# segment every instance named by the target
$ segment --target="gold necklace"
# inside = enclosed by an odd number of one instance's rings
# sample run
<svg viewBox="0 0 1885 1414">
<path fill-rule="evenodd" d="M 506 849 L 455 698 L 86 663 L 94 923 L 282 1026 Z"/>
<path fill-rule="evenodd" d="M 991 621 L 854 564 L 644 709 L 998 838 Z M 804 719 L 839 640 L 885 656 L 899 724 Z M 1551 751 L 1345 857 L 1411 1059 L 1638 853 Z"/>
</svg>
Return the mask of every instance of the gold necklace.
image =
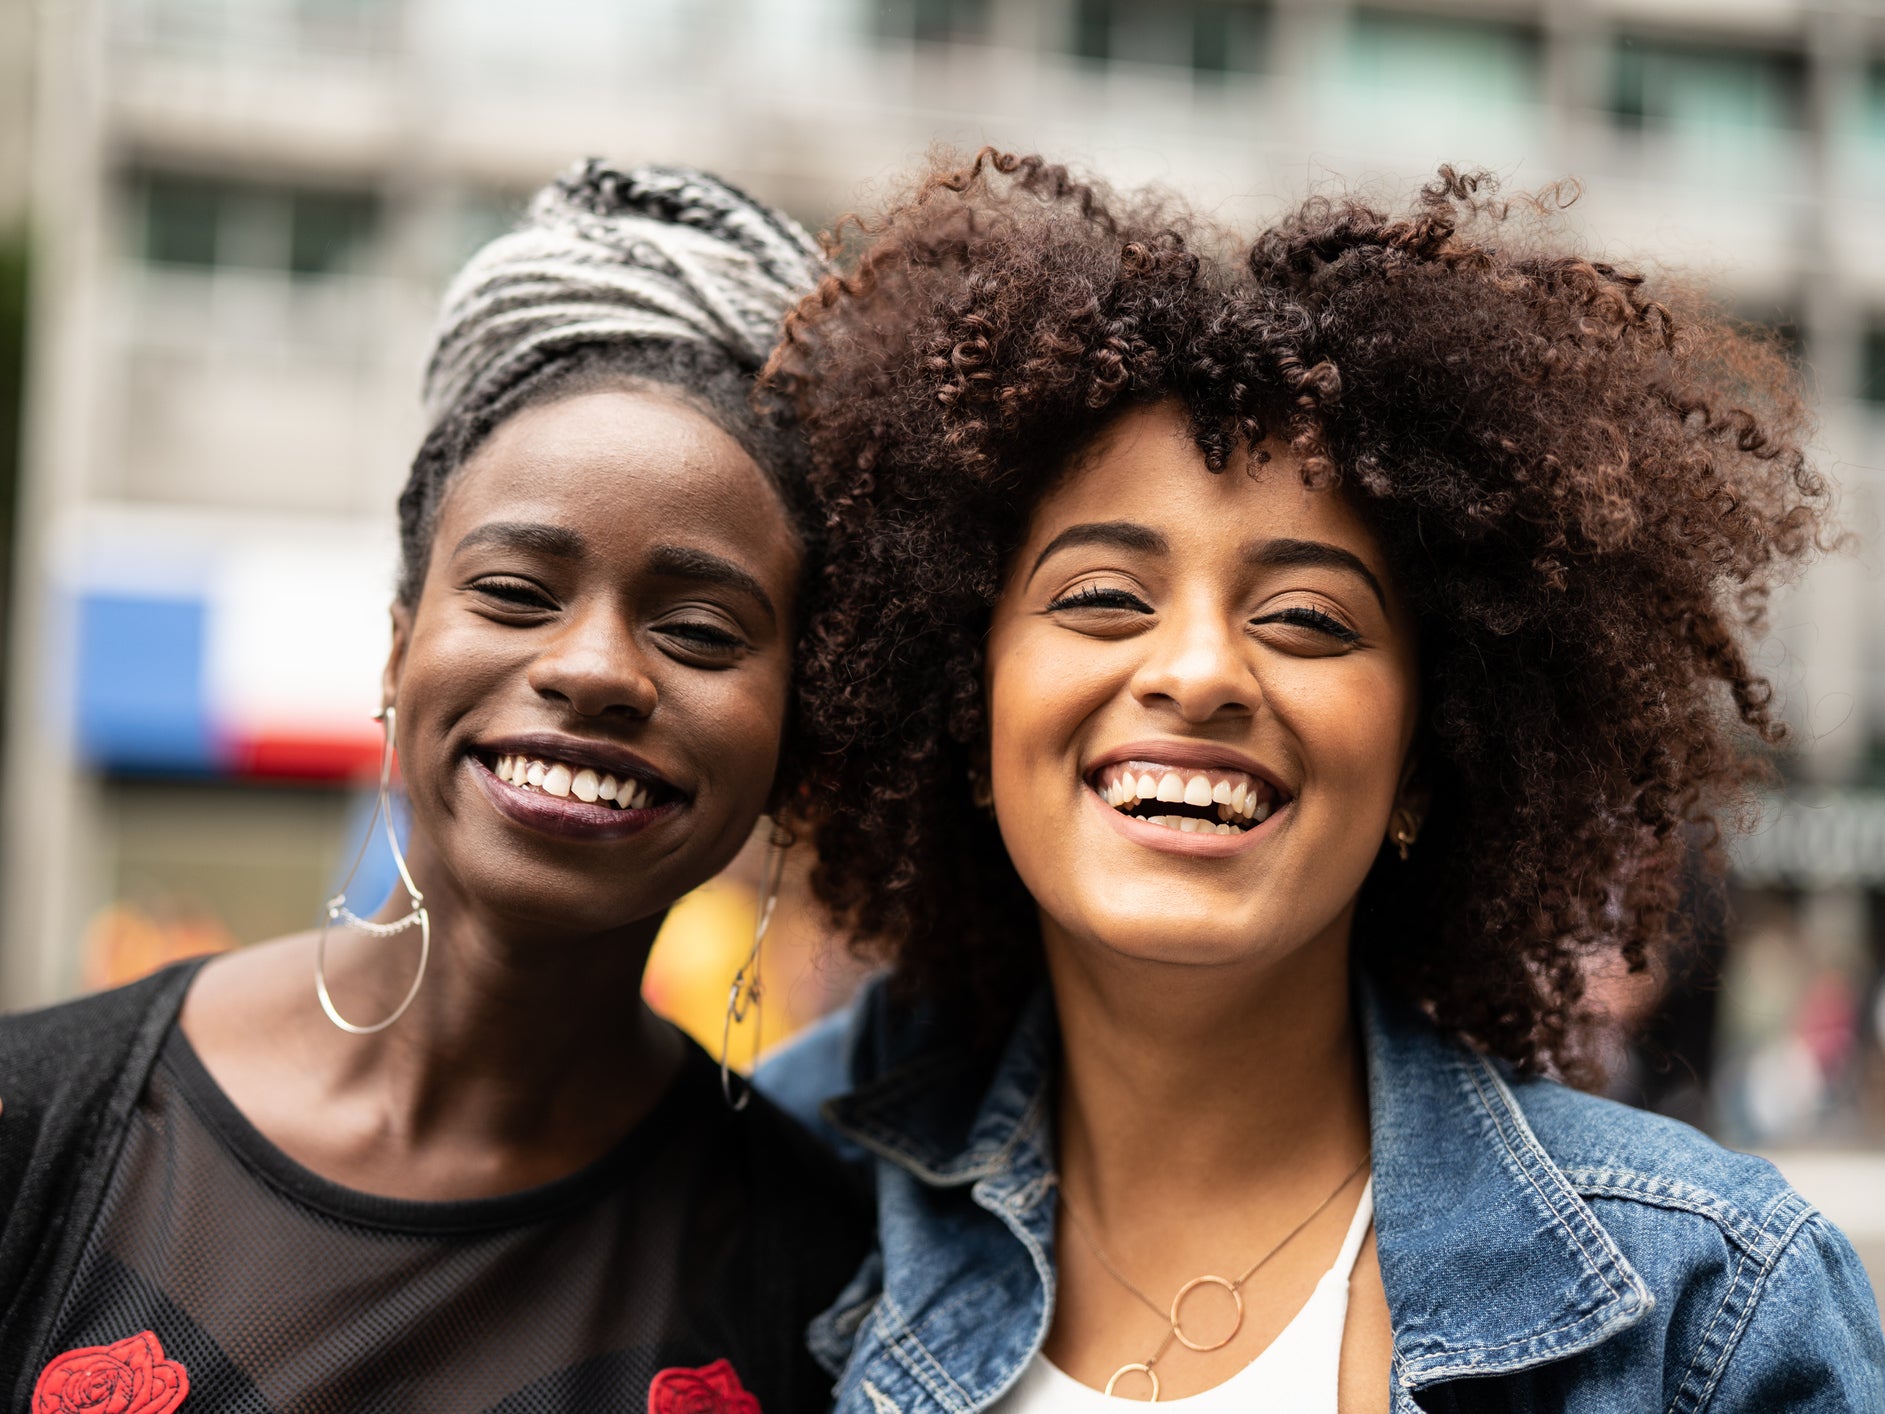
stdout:
<svg viewBox="0 0 1885 1414">
<path fill-rule="evenodd" d="M 1368 1153 L 1307 1216 L 1233 1281 L 1215 1274 L 1202 1275 L 1183 1284 L 1167 1308 L 1163 1308 L 1124 1275 L 1108 1257 L 1061 1189 L 1061 1207 L 1104 1269 L 1129 1292 L 1167 1323 L 1167 1331 L 1156 1350 L 1144 1360 L 1121 1365 L 1109 1379 L 1103 1392 L 1110 1397 L 1121 1379 L 1137 1372 L 1145 1375 L 1152 1385 L 1148 1402 L 1158 1402 L 1160 1386 L 1155 1367 L 1175 1340 L 1189 1350 L 1205 1354 L 1224 1347 L 1239 1334 L 1245 1317 L 1241 1289 L 1254 1275 L 1318 1217 L 1369 1163 Z M 1217 1286 L 1229 1292 L 1235 1307 L 1235 1320 L 1229 1332 L 1215 1342 L 1203 1343 L 1187 1338 L 1182 1326 L 1181 1309 L 1187 1296 L 1201 1286 Z"/>
</svg>

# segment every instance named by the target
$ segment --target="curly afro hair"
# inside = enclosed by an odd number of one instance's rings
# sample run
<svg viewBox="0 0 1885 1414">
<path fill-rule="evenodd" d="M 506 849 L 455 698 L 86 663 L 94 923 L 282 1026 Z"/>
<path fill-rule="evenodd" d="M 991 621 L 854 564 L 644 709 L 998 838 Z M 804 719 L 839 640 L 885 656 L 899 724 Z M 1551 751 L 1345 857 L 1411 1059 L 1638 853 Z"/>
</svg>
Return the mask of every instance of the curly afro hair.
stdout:
<svg viewBox="0 0 1885 1414">
<path fill-rule="evenodd" d="M 1635 966 L 1680 933 L 1679 886 L 1685 857 L 1755 777 L 1783 730 L 1745 650 L 1774 586 L 1819 546 L 1828 493 L 1802 453 L 1805 411 L 1783 353 L 1690 294 L 1572 252 L 1551 222 L 1565 192 L 1501 201 L 1490 178 L 1444 169 L 1402 215 L 1347 200 L 1313 199 L 1241 251 L 1155 200 L 1115 197 L 1040 159 L 985 151 L 965 166 L 937 163 L 909 197 L 861 231 L 849 260 L 793 313 L 765 378 L 806 429 L 829 546 L 812 598 L 801 668 L 800 801 L 819 848 L 814 889 L 851 936 L 890 959 L 909 993 L 965 1007 L 983 1036 L 997 1035 L 1041 968 L 1036 912 L 970 788 L 986 748 L 982 642 L 1010 556 L 1042 495 L 1115 416 L 1151 401 L 1182 401 L 1208 468 L 1221 475 L 1231 449 L 1277 439 L 1292 446 L 1309 480 L 1339 486 L 1373 524 L 1418 626 L 1422 682 L 1416 758 L 1430 805 L 1412 863 L 1382 857 L 1363 884 L 1353 939 L 1362 965 L 1478 1046 L 1523 1068 L 1591 1078 L 1582 979 L 1604 955 Z"/>
</svg>

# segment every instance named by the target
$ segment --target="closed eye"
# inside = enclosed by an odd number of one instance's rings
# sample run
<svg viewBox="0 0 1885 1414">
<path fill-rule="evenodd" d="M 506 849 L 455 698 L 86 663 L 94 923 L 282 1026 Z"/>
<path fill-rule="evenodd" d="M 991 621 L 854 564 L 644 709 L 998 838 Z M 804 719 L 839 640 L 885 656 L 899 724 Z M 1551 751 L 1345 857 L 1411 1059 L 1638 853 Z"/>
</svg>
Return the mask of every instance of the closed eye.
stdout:
<svg viewBox="0 0 1885 1414">
<path fill-rule="evenodd" d="M 1345 644 L 1351 644 L 1360 640 L 1361 635 L 1324 611 L 1308 606 L 1293 606 L 1255 620 L 1259 624 L 1280 623 L 1309 629 L 1330 636 Z"/>
<path fill-rule="evenodd" d="M 474 581 L 469 587 L 479 594 L 511 607 L 533 609 L 555 608 L 554 602 L 542 587 L 530 581 L 516 577 L 488 576 Z"/>
<path fill-rule="evenodd" d="M 659 632 L 698 656 L 719 659 L 730 658 L 748 645 L 743 638 L 718 625 L 699 621 L 677 621 L 660 624 Z"/>
<path fill-rule="evenodd" d="M 1094 584 L 1088 584 L 1069 594 L 1051 601 L 1046 607 L 1048 611 L 1080 609 L 1124 610 L 1143 613 L 1153 613 L 1151 606 L 1138 596 L 1125 589 Z"/>
</svg>

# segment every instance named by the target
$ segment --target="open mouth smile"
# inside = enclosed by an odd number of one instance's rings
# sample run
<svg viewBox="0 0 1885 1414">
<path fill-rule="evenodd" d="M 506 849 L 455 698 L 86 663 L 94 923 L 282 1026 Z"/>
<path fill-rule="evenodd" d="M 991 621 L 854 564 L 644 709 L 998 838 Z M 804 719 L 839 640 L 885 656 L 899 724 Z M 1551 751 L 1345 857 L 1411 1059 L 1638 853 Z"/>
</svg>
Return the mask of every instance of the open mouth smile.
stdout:
<svg viewBox="0 0 1885 1414">
<path fill-rule="evenodd" d="M 1136 759 L 1105 766 L 1089 782 L 1102 801 L 1120 814 L 1180 833 L 1242 835 L 1258 827 L 1291 799 L 1272 782 L 1238 769 L 1181 767 Z"/>
<path fill-rule="evenodd" d="M 523 824 L 555 834 L 596 839 L 622 838 L 678 811 L 688 801 L 685 793 L 640 762 L 577 749 L 530 745 L 512 749 L 498 747 L 474 749 L 470 758 L 480 785 L 499 811 Z"/>
</svg>

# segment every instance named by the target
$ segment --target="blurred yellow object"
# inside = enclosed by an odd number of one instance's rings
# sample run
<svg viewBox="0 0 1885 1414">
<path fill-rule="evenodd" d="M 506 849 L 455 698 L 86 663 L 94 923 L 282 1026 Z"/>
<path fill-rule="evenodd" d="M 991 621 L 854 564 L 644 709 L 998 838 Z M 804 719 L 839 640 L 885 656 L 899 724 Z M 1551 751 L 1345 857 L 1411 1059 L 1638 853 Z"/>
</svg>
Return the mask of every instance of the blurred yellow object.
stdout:
<svg viewBox="0 0 1885 1414">
<path fill-rule="evenodd" d="M 722 875 L 682 899 L 671 911 L 657 939 L 643 977 L 643 995 L 655 1011 L 681 1028 L 717 1058 L 721 1046 L 729 987 L 752 945 L 757 913 L 756 896 L 748 887 Z M 755 1017 L 734 1027 L 731 1048 L 733 1063 L 743 1072 L 750 1069 L 753 1054 Z M 772 1002 L 777 993 L 769 983 L 764 1014 L 764 1043 L 769 1045 L 786 1035 L 788 1020 Z"/>
<path fill-rule="evenodd" d="M 235 940 L 221 923 L 206 914 L 190 913 L 165 921 L 134 905 L 119 903 L 103 908 L 88 925 L 83 942 L 84 985 L 90 990 L 101 990 L 129 983 L 183 958 L 225 951 L 235 946 Z"/>
</svg>

